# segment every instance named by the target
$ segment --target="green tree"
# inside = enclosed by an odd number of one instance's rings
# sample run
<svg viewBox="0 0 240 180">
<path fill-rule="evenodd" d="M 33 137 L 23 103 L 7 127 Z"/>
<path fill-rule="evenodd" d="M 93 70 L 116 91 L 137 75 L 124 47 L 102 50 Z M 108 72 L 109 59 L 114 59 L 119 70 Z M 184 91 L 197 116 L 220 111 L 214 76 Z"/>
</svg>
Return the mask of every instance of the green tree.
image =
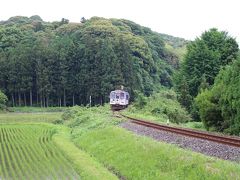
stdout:
<svg viewBox="0 0 240 180">
<path fill-rule="evenodd" d="M 196 97 L 196 103 L 199 109 L 200 115 L 201 118 L 207 128 L 212 128 L 232 134 L 238 135 L 240 132 L 240 79 L 239 75 L 240 67 L 240 58 L 238 57 L 232 64 L 221 70 L 219 74 L 216 78 L 215 82 L 213 86 L 210 90 L 205 90 Z"/>
<path fill-rule="evenodd" d="M 231 62 L 237 56 L 238 50 L 238 45 L 235 39 L 234 39 L 227 34 L 227 32 L 221 31 L 221 32 L 214 28 L 203 33 L 200 38 L 198 38 L 187 46 L 187 52 L 183 63 L 181 69 L 178 79 L 183 79 L 176 81 L 176 88 L 179 94 L 183 93 L 180 90 L 181 85 L 177 84 L 186 81 L 189 88 L 189 92 L 188 94 L 194 98 L 199 92 L 203 87 L 200 86 L 209 86 L 213 85 L 215 77 L 219 72 L 221 68 Z M 183 97 L 183 95 L 179 95 Z"/>
</svg>

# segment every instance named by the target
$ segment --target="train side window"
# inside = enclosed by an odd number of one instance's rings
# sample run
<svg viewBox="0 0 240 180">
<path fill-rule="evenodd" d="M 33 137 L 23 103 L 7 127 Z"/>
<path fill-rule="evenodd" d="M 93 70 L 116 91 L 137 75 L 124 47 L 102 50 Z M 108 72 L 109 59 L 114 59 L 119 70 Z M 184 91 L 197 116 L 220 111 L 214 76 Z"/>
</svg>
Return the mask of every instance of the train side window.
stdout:
<svg viewBox="0 0 240 180">
<path fill-rule="evenodd" d="M 126 98 L 127 101 L 129 99 L 129 95 L 127 93 Z"/>
</svg>

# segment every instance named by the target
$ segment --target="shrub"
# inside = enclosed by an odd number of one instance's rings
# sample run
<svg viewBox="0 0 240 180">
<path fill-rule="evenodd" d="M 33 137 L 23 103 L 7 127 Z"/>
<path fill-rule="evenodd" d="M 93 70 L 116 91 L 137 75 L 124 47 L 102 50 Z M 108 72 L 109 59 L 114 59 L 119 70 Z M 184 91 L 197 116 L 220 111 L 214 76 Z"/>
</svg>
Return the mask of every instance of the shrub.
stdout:
<svg viewBox="0 0 240 180">
<path fill-rule="evenodd" d="M 156 93 L 149 97 L 145 97 L 142 95 L 138 96 L 137 100 L 134 104 L 129 110 L 134 113 L 143 114 L 148 114 L 149 116 L 149 112 L 152 116 L 158 117 L 160 119 L 168 119 L 172 122 L 177 123 L 187 122 L 192 120 L 190 116 L 187 112 L 180 104 L 177 100 L 177 96 L 175 92 L 171 90 L 161 90 L 160 92 Z"/>
<path fill-rule="evenodd" d="M 137 96 L 136 100 L 134 104 L 136 108 L 140 109 L 144 108 L 144 107 L 147 103 L 147 98 L 141 93 L 137 93 Z"/>
<path fill-rule="evenodd" d="M 7 101 L 8 100 L 6 95 L 0 91 L 0 109 L 4 109 L 6 106 L 5 105 Z"/>
<path fill-rule="evenodd" d="M 53 123 L 54 124 L 63 124 L 64 121 L 61 119 L 56 119 L 58 120 L 54 120 Z"/>
</svg>

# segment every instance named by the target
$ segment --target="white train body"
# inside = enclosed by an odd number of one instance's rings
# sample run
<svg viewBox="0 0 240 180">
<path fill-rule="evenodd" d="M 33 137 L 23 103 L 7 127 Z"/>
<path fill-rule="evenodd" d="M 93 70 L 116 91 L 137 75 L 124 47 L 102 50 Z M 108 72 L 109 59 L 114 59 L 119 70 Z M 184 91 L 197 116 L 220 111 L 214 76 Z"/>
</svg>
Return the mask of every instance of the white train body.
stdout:
<svg viewBox="0 0 240 180">
<path fill-rule="evenodd" d="M 110 96 L 110 104 L 112 109 L 115 110 L 119 110 L 123 109 L 127 107 L 129 103 L 129 99 L 130 97 L 128 92 L 121 90 L 114 90 L 116 91 L 111 91 Z"/>
</svg>

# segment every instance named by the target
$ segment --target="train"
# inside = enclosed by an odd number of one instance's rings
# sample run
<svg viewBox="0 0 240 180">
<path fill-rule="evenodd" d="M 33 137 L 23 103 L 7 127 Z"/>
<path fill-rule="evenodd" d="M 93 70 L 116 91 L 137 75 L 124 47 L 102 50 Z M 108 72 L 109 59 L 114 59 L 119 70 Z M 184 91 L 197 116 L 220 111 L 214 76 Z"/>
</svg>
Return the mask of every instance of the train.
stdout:
<svg viewBox="0 0 240 180">
<path fill-rule="evenodd" d="M 127 108 L 129 103 L 130 96 L 128 92 L 123 90 L 113 90 L 115 91 L 111 91 L 110 96 L 110 104 L 111 108 L 113 111 L 117 111 Z"/>
</svg>

